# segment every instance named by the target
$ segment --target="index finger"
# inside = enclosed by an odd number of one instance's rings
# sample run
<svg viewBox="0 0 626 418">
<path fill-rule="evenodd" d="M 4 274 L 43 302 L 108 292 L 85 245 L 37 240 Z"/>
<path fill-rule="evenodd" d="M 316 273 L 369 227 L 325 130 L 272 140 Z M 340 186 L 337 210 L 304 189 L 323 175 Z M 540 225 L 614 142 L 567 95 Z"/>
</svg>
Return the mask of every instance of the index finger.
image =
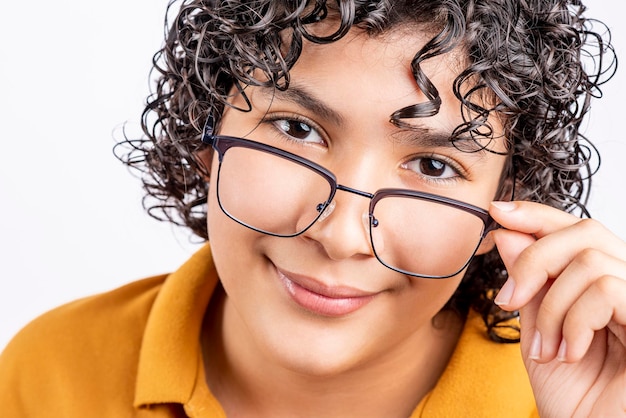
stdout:
<svg viewBox="0 0 626 418">
<path fill-rule="evenodd" d="M 493 219 L 504 228 L 521 232 L 531 235 L 538 239 L 555 232 L 573 225 L 581 221 L 581 218 L 555 208 L 539 203 L 524 201 L 499 201 L 492 202 L 489 211 Z"/>
<path fill-rule="evenodd" d="M 506 229 L 527 234 L 538 240 L 561 231 L 568 229 L 577 230 L 575 234 L 568 236 L 576 242 L 567 241 L 558 245 L 564 249 L 568 248 L 579 251 L 585 248 L 594 248 L 604 251 L 612 256 L 626 260 L 626 246 L 622 240 L 613 234 L 598 222 L 590 219 L 582 219 L 570 213 L 539 203 L 523 201 L 512 201 L 510 202 L 492 202 L 489 212 L 493 219 Z"/>
<path fill-rule="evenodd" d="M 528 202 L 511 202 L 504 205 L 497 202 L 491 208 L 492 217 L 498 221 L 505 229 L 494 231 L 493 239 L 507 268 L 509 279 L 513 284 L 503 287 L 504 295 L 499 297 L 502 303 L 512 309 L 517 309 L 529 302 L 550 279 L 557 279 L 566 268 L 576 259 L 582 260 L 580 264 L 585 265 L 584 255 L 593 251 L 603 253 L 617 259 L 626 260 L 626 244 L 596 221 L 588 219 L 580 219 L 572 215 L 544 205 Z M 602 275 L 604 266 L 594 264 L 593 269 L 597 271 L 598 277 Z"/>
</svg>

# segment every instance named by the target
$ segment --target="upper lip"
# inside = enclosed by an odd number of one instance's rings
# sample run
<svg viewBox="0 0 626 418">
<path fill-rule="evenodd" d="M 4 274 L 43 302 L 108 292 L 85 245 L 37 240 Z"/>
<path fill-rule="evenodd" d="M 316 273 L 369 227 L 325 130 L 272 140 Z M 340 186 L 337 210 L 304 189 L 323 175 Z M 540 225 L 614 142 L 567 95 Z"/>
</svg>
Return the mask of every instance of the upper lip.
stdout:
<svg viewBox="0 0 626 418">
<path fill-rule="evenodd" d="M 359 289 L 354 287 L 341 285 L 330 285 L 314 278 L 294 273 L 278 268 L 277 269 L 278 272 L 297 285 L 309 291 L 328 298 L 338 299 L 357 298 L 361 298 L 370 297 L 378 293 Z"/>
</svg>

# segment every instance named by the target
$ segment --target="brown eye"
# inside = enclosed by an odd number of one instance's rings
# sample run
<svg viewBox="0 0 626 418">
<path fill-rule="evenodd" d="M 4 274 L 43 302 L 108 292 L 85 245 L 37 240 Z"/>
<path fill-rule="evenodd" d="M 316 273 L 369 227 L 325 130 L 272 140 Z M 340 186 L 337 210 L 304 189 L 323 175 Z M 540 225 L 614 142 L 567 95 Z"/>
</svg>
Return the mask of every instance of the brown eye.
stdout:
<svg viewBox="0 0 626 418">
<path fill-rule="evenodd" d="M 403 168 L 413 171 L 423 177 L 435 180 L 443 180 L 456 178 L 460 177 L 458 170 L 454 168 L 451 164 L 439 159 L 423 157 L 416 158 L 402 165 Z"/>
<path fill-rule="evenodd" d="M 420 161 L 420 170 L 422 174 L 433 177 L 440 177 L 444 174 L 447 167 L 446 164 L 440 161 L 432 159 L 422 158 Z"/>
<path fill-rule="evenodd" d="M 310 126 L 307 123 L 296 120 L 282 119 L 274 121 L 276 127 L 287 136 L 300 142 L 319 143 L 323 143 L 323 140 L 319 134 Z"/>
</svg>

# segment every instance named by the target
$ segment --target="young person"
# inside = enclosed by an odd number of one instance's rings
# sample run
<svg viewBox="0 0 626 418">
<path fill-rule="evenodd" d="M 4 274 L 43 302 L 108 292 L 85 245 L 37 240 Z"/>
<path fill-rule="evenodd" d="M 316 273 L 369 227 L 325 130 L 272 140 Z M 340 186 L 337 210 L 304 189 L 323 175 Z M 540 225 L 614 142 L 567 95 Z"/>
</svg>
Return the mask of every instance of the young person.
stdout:
<svg viewBox="0 0 626 418">
<path fill-rule="evenodd" d="M 172 275 L 148 279 L 58 308 L 33 322 L 19 334 L 0 357 L 0 402 L 6 416 L 377 417 L 438 416 L 626 416 L 626 245 L 595 221 L 569 213 L 583 212 L 591 168 L 588 142 L 578 132 L 591 100 L 610 73 L 611 50 L 590 24 L 579 1 L 246 1 L 183 1 L 155 63 L 160 78 L 144 114 L 145 139 L 132 141 L 123 161 L 145 172 L 144 187 L 154 202 L 150 212 L 187 227 L 210 242 Z M 598 59 L 592 72 L 582 60 L 589 53 Z"/>
</svg>

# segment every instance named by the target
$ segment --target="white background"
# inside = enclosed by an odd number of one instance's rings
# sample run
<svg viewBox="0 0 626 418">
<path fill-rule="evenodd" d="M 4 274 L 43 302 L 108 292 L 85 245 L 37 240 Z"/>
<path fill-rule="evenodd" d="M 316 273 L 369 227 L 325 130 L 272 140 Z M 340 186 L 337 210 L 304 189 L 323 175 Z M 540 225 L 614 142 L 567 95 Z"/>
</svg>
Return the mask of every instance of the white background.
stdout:
<svg viewBox="0 0 626 418">
<path fill-rule="evenodd" d="M 152 55 L 161 46 L 166 0 L 113 0 L 89 4 L 75 0 L 48 1 L 34 0 L 26 3 L 5 0 L 0 7 L 0 142 L 0 351 L 15 332 L 33 318 L 48 309 L 81 296 L 110 289 L 136 279 L 173 270 L 197 248 L 183 231 L 148 217 L 142 210 L 140 184 L 112 154 L 111 150 L 125 121 L 131 135 L 139 132 L 138 120 L 149 89 L 148 76 Z M 622 217 L 626 209 L 624 165 L 626 146 L 623 131 L 626 85 L 626 35 L 621 2 L 614 0 L 589 0 L 589 15 L 603 19 L 611 28 L 616 49 L 625 63 L 605 90 L 605 97 L 595 103 L 585 132 L 598 146 L 603 156 L 602 168 L 595 179 L 591 206 L 592 214 L 626 239 L 626 222 Z"/>
</svg>

